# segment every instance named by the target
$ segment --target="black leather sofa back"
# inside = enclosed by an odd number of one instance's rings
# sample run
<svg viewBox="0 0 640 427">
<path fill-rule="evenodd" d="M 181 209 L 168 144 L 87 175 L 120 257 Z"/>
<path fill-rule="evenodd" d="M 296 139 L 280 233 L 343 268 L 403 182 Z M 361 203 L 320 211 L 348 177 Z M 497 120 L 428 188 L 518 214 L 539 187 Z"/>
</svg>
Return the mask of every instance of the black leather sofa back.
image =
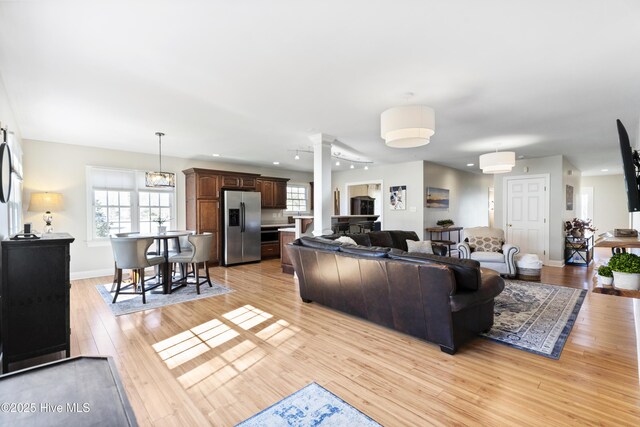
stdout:
<svg viewBox="0 0 640 427">
<path fill-rule="evenodd" d="M 478 263 L 439 262 L 437 258 L 428 259 L 420 256 L 412 256 L 396 248 L 368 247 L 340 244 L 322 239 L 319 244 L 312 242 L 318 238 L 300 238 L 287 247 L 298 278 L 301 298 L 306 302 L 315 302 L 438 344 L 443 351 L 452 354 L 466 341 L 493 325 L 493 298 L 503 290 L 504 282 L 495 272 L 480 270 Z M 473 284 L 467 285 L 466 280 L 472 282 L 479 278 L 478 290 L 470 290 Z"/>
</svg>

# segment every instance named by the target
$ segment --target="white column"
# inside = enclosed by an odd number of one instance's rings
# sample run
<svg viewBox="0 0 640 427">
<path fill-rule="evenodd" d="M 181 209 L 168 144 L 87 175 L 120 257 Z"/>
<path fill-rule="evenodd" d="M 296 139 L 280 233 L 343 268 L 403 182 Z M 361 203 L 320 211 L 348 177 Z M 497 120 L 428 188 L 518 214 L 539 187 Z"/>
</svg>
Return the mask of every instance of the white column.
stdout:
<svg viewBox="0 0 640 427">
<path fill-rule="evenodd" d="M 313 232 L 314 236 L 332 234 L 331 225 L 331 218 L 333 211 L 333 202 L 331 182 L 331 147 L 336 138 L 327 134 L 320 133 L 310 136 L 314 149 L 314 227 Z"/>
</svg>

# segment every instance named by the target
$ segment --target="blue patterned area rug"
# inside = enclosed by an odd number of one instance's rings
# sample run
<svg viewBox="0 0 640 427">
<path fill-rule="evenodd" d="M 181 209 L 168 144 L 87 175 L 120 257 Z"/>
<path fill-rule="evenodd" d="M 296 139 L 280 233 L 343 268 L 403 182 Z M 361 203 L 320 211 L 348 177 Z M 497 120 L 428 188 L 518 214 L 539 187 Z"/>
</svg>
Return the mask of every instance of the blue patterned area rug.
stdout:
<svg viewBox="0 0 640 427">
<path fill-rule="evenodd" d="M 200 286 L 201 295 L 197 294 L 195 285 L 189 285 L 186 287 L 180 288 L 167 295 L 162 294 L 162 287 L 146 292 L 146 304 L 142 304 L 142 295 L 120 294 L 115 304 L 112 303 L 114 293 L 109 292 L 113 283 L 95 286 L 97 291 L 111 310 L 114 316 L 118 316 L 151 309 L 198 299 L 208 298 L 233 292 L 233 290 L 212 281 L 212 288 L 205 284 Z M 125 291 L 131 292 L 130 287 Z"/>
<path fill-rule="evenodd" d="M 306 427 L 317 426 L 315 427 L 371 426 L 382 427 L 378 423 L 345 402 L 324 388 L 314 382 L 278 402 L 250 418 L 240 423 L 236 426 L 248 427 L 252 426 L 271 427 L 287 426 Z"/>
<path fill-rule="evenodd" d="M 483 336 L 490 339 L 522 350 L 554 359 L 558 359 L 570 332 L 574 324 L 587 292 L 586 290 L 538 283 L 505 279 L 505 289 L 495 300 L 495 315 L 493 328 Z"/>
</svg>

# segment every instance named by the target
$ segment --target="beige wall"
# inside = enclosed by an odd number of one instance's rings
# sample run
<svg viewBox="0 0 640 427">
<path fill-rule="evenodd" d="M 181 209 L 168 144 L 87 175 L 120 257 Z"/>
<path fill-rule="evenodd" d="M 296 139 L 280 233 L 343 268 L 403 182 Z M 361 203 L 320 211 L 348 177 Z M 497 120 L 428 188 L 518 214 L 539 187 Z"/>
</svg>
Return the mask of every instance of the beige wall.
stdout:
<svg viewBox="0 0 640 427">
<path fill-rule="evenodd" d="M 629 228 L 629 215 L 627 205 L 627 200 L 623 175 L 609 175 L 607 176 L 589 176 L 581 178 L 581 187 L 593 187 L 593 223 L 597 229 L 597 233 L 601 233 L 612 230 L 616 228 Z"/>
<path fill-rule="evenodd" d="M 56 231 L 68 232 L 77 239 L 71 246 L 71 268 L 72 278 L 89 277 L 110 274 L 113 268 L 113 260 L 110 246 L 87 246 L 87 204 L 86 165 L 142 170 L 155 170 L 157 166 L 157 157 L 151 155 L 73 145 L 24 140 L 24 194 L 26 202 L 23 210 L 26 222 L 32 222 L 37 229 L 41 230 L 43 223 L 40 212 L 26 212 L 30 193 L 37 191 L 61 192 L 64 196 L 65 210 L 54 214 L 53 224 Z M 176 192 L 177 222 L 176 227 L 185 229 L 185 185 L 184 174 L 180 171 L 193 167 L 227 170 L 256 173 L 268 176 L 290 178 L 292 182 L 308 182 L 312 180 L 312 175 L 308 173 L 261 168 L 217 162 L 200 161 L 163 156 L 163 169 L 176 173 L 177 179 Z"/>
<path fill-rule="evenodd" d="M 449 209 L 424 208 L 424 228 L 436 226 L 437 220 L 452 219 L 456 226 L 471 227 L 488 225 L 489 210 L 489 189 L 493 184 L 493 176 L 462 171 L 429 162 L 424 162 L 424 188 L 431 187 L 448 189 L 450 197 Z"/>
</svg>

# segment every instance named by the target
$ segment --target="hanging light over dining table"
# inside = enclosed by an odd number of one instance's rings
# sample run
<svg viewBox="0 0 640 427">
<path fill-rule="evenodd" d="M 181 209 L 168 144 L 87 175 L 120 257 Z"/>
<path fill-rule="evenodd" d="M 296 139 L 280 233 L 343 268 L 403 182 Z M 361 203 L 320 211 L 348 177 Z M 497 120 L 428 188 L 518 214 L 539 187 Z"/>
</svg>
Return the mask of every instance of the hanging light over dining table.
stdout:
<svg viewBox="0 0 640 427">
<path fill-rule="evenodd" d="M 161 139 L 165 134 L 161 132 L 154 133 L 158 136 L 159 140 L 159 171 L 149 172 L 145 172 L 145 183 L 146 187 L 175 187 L 175 174 L 170 172 L 166 172 L 162 171 Z"/>
</svg>

